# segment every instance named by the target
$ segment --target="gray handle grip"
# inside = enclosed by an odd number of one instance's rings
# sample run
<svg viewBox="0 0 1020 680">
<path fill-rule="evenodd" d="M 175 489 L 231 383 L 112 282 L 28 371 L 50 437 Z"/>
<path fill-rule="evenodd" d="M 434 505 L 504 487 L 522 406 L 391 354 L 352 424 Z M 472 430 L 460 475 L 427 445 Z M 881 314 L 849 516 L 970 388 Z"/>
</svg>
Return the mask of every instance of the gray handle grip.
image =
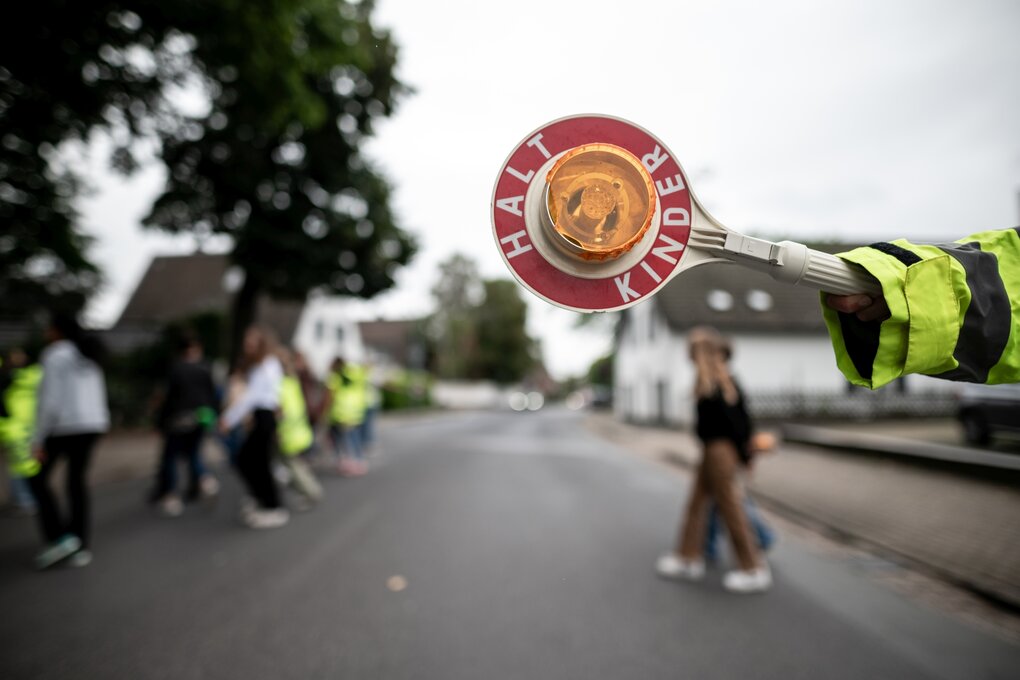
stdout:
<svg viewBox="0 0 1020 680">
<path fill-rule="evenodd" d="M 771 274 L 775 279 L 807 286 L 836 295 L 865 294 L 874 297 L 882 297 L 881 283 L 858 265 L 847 262 L 831 254 L 810 249 L 802 244 L 785 241 L 777 244 L 782 247 L 780 266 L 772 268 Z"/>
</svg>

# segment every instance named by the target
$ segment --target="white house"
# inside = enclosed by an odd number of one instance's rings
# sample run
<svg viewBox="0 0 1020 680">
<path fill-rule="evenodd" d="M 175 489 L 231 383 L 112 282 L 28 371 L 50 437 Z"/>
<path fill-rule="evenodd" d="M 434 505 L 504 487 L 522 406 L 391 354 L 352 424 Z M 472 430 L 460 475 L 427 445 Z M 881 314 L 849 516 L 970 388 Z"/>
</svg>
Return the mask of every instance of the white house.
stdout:
<svg viewBox="0 0 1020 680">
<path fill-rule="evenodd" d="M 340 297 L 310 296 L 303 305 L 300 317 L 294 329 L 291 341 L 291 345 L 303 353 L 310 367 L 315 374 L 321 377 L 326 375 L 330 365 L 337 356 L 343 356 L 347 361 L 362 362 L 365 358 L 365 351 L 358 323 L 351 316 L 348 301 Z"/>
<path fill-rule="evenodd" d="M 734 265 L 707 265 L 690 270 L 672 281 L 654 297 L 626 310 L 618 327 L 614 367 L 614 410 L 618 417 L 631 421 L 689 424 L 693 416 L 693 367 L 688 356 L 686 337 L 691 327 L 709 325 L 730 337 L 734 348 L 732 367 L 754 413 L 760 417 L 818 416 L 845 417 L 873 416 L 883 413 L 934 415 L 950 411 L 958 385 L 922 376 L 910 376 L 875 392 L 851 386 L 838 371 L 831 344 L 822 319 L 818 291 L 776 282 L 765 274 Z"/>
</svg>

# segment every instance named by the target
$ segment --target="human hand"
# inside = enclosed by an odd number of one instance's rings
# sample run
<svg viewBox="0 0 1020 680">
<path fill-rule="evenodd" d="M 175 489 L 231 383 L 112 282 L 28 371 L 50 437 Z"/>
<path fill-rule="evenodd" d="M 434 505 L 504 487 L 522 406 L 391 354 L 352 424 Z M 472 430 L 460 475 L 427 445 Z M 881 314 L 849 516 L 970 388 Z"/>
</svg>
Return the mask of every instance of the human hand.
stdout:
<svg viewBox="0 0 1020 680">
<path fill-rule="evenodd" d="M 778 445 L 778 439 L 772 432 L 764 431 L 758 431 L 753 434 L 750 439 L 748 445 L 748 449 L 755 454 L 764 453 L 770 453 L 775 451 Z"/>
<path fill-rule="evenodd" d="M 890 315 L 888 307 L 883 297 L 872 297 L 864 294 L 842 295 L 835 295 L 829 294 L 826 298 L 826 303 L 830 308 L 842 313 L 855 314 L 859 320 L 867 322 L 886 320 Z"/>
<path fill-rule="evenodd" d="M 217 429 L 220 434 L 225 435 L 229 434 L 230 428 L 224 418 L 219 418 L 217 425 Z"/>
<path fill-rule="evenodd" d="M 35 459 L 41 464 L 45 462 L 46 458 L 46 453 L 44 447 L 40 445 L 37 445 L 32 447 L 32 454 Z"/>
</svg>

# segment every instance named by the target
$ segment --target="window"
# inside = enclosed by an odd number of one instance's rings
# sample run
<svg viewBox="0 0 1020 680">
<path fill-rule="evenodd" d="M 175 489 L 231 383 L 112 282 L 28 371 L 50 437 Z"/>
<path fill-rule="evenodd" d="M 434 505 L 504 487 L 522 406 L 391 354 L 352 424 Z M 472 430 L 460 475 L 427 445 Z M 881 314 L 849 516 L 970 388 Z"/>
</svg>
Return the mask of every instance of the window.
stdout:
<svg viewBox="0 0 1020 680">
<path fill-rule="evenodd" d="M 753 289 L 747 293 L 745 300 L 748 307 L 752 310 L 758 312 L 766 312 L 773 308 L 773 299 L 770 293 L 759 289 Z"/>
<path fill-rule="evenodd" d="M 709 290 L 706 296 L 706 302 L 709 308 L 717 312 L 725 312 L 731 310 L 734 302 L 733 297 L 729 292 L 719 289 Z"/>
<path fill-rule="evenodd" d="M 336 329 L 336 337 L 337 341 L 343 341 L 344 337 L 344 330 L 343 326 L 337 326 Z"/>
<path fill-rule="evenodd" d="M 325 323 L 321 320 L 315 321 L 314 330 L 314 335 L 316 340 L 322 340 L 324 336 L 325 332 Z"/>
</svg>

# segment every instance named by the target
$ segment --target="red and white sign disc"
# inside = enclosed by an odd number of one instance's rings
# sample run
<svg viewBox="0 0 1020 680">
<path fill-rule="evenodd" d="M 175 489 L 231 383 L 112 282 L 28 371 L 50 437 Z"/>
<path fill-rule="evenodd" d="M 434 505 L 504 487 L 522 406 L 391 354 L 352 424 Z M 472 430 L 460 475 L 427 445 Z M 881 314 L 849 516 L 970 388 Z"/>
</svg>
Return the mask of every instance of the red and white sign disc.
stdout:
<svg viewBox="0 0 1020 680">
<path fill-rule="evenodd" d="M 582 115 L 556 120 L 534 131 L 515 148 L 501 169 L 495 185 L 491 209 L 495 239 L 505 262 L 519 282 L 535 294 L 561 307 L 582 312 L 607 311 L 625 308 L 656 292 L 681 265 L 690 235 L 692 212 L 692 200 L 683 171 L 668 148 L 659 140 L 641 127 L 617 118 L 595 115 Z M 538 226 L 526 224 L 524 206 L 529 187 L 534 183 L 544 183 L 547 179 L 539 170 L 551 160 L 567 150 L 589 143 L 607 143 L 621 147 L 639 159 L 652 176 L 660 209 L 659 229 L 648 237 L 655 239 L 644 256 L 626 271 L 607 273 L 606 277 L 579 277 L 567 273 L 549 263 L 532 244 L 531 235 Z"/>
</svg>

